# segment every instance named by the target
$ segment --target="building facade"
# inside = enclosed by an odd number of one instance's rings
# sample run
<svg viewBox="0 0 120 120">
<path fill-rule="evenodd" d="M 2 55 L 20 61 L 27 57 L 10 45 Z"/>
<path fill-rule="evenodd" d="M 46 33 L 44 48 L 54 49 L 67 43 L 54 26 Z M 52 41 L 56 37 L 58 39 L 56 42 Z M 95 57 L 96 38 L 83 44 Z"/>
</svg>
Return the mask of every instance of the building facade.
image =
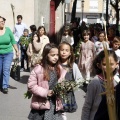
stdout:
<svg viewBox="0 0 120 120">
<path fill-rule="evenodd" d="M 106 4 L 105 2 L 107 1 L 103 0 L 77 0 L 76 11 L 76 17 L 80 18 L 81 22 L 82 20 L 85 21 L 87 23 L 101 23 L 101 18 L 104 17 L 105 17 L 106 9 Z M 66 18 L 66 22 L 70 22 L 71 17 L 72 7 L 71 7 L 73 4 L 74 0 L 71 0 L 71 3 L 67 4 L 66 3 L 65 12 Z"/>
<path fill-rule="evenodd" d="M 17 18 L 16 20 L 17 15 L 22 15 L 23 17 L 23 22 L 27 24 L 28 28 L 29 28 L 30 25 L 35 24 L 37 27 L 43 25 L 41 26 L 45 26 L 47 33 L 50 35 L 60 32 L 58 31 L 61 29 L 64 24 L 64 4 L 63 0 L 18 0 L 11 0 L 7 1 L 3 0 L 0 0 L 1 2 L 0 12 L 0 16 L 2 16 L 6 18 L 6 26 L 9 26 L 13 31 L 14 25 L 14 20 L 15 18 L 15 23 L 17 22 Z M 11 6 L 11 4 L 12 4 L 15 16 L 13 19 L 13 14 Z M 8 9 L 5 9 L 6 8 Z"/>
</svg>

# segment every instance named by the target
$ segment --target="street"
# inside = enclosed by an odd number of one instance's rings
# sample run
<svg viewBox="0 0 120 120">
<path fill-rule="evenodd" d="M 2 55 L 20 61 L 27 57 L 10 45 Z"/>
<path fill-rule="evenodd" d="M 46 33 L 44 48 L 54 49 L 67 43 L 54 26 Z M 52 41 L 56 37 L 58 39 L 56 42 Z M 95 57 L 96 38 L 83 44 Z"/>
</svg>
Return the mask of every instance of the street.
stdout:
<svg viewBox="0 0 120 120">
<path fill-rule="evenodd" d="M 29 76 L 29 72 L 21 72 L 21 80 L 19 81 L 15 81 L 14 79 L 10 78 L 10 82 L 8 83 L 10 83 L 9 92 L 8 94 L 2 94 L 4 93 L 0 92 L 0 102 L 1 103 L 0 108 L 0 120 L 28 120 L 27 117 L 30 111 L 30 100 L 28 99 L 24 99 L 24 94 L 27 90 L 27 81 Z M 84 100 L 84 96 L 85 94 L 80 88 L 80 90 L 75 92 L 77 102 L 78 106 L 78 108 L 77 112 L 73 113 L 69 113 L 69 115 L 67 112 L 67 120 L 82 120 L 80 119 L 81 117 L 81 111 L 83 104 Z"/>
</svg>

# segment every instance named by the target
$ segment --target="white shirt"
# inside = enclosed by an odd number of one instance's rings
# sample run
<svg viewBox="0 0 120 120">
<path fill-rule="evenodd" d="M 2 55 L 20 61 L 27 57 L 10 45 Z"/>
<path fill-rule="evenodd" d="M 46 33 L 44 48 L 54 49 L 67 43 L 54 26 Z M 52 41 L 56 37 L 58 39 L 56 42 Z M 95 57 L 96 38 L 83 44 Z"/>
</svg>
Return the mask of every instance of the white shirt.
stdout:
<svg viewBox="0 0 120 120">
<path fill-rule="evenodd" d="M 74 40 L 72 36 L 66 35 L 67 36 L 62 36 L 61 42 L 65 41 L 69 43 L 71 45 L 75 44 L 74 43 Z"/>
<path fill-rule="evenodd" d="M 115 52 L 117 56 L 119 61 L 120 61 L 120 50 L 118 48 Z"/>
<path fill-rule="evenodd" d="M 103 43 L 105 46 L 105 48 L 106 46 L 109 51 L 109 44 L 105 41 L 102 42 L 98 41 L 96 42 L 95 43 L 95 47 L 96 55 L 98 55 L 102 50 L 103 52 L 104 48 Z"/>
<path fill-rule="evenodd" d="M 26 24 L 23 23 L 19 24 L 17 22 L 14 28 L 14 35 L 16 42 L 18 42 L 20 37 L 24 34 L 23 33 L 24 29 L 28 29 L 27 28 Z"/>
<path fill-rule="evenodd" d="M 117 56 L 119 61 L 120 61 L 120 49 L 118 49 L 114 51 Z M 112 48 L 109 50 L 114 50 Z"/>
</svg>

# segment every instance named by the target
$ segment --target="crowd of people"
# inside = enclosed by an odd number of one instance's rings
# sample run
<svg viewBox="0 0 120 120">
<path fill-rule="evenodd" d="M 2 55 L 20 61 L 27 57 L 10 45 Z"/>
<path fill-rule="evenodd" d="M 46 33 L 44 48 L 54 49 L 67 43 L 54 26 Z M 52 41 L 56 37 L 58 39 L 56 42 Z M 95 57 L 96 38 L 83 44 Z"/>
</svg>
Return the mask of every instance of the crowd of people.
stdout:
<svg viewBox="0 0 120 120">
<path fill-rule="evenodd" d="M 39 26 L 38 28 L 34 25 L 30 25 L 30 34 L 27 25 L 22 22 L 22 15 L 18 15 L 16 24 L 13 32 L 7 27 L 5 27 L 5 23 L 6 19 L 0 16 L 0 70 L 0 88 L 3 93 L 6 94 L 8 93 L 10 73 L 11 64 L 13 59 L 13 47 L 16 52 L 16 57 L 20 57 L 19 58 L 21 65 L 20 73 L 26 70 L 30 72 L 30 74 L 27 85 L 28 86 L 28 90 L 32 95 L 31 106 L 31 110 L 28 117 L 29 120 L 67 120 L 67 119 L 62 102 L 60 98 L 55 96 L 53 89 L 57 83 L 61 83 L 64 79 L 68 81 L 76 81 L 80 80 L 83 86 L 87 86 L 86 94 L 85 98 L 85 102 L 83 106 L 81 120 L 109 120 L 107 105 L 106 95 L 101 96 L 98 94 L 105 92 L 105 89 L 103 85 L 107 78 L 106 73 L 106 61 L 105 59 L 104 46 L 107 50 L 108 54 L 108 58 L 110 62 L 110 65 L 113 82 L 114 87 L 117 88 L 115 92 L 119 94 L 119 84 L 120 80 L 119 76 L 120 70 L 119 72 L 120 50 L 120 38 L 118 34 L 116 35 L 114 27 L 108 27 L 108 33 L 106 33 L 100 24 L 90 25 L 92 26 L 87 27 L 83 21 L 80 27 L 77 22 L 73 22 L 72 26 L 65 26 L 64 29 L 60 44 L 58 46 L 53 43 L 50 43 L 50 41 L 44 26 Z M 76 62 L 76 50 L 78 59 Z M 120 111 L 117 111 L 119 118 Z M 116 106 L 120 106 L 119 101 Z M 118 102 L 118 97 L 115 98 Z M 25 67 L 25 60 L 27 65 Z"/>
</svg>

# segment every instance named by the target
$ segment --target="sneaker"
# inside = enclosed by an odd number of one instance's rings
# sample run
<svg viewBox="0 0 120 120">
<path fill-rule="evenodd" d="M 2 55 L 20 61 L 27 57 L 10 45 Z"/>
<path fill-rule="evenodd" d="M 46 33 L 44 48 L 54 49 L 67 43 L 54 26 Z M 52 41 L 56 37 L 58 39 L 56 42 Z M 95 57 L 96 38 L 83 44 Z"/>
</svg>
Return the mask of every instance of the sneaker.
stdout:
<svg viewBox="0 0 120 120">
<path fill-rule="evenodd" d="M 24 68 L 22 68 L 21 67 L 20 72 L 23 72 L 24 70 Z"/>
<path fill-rule="evenodd" d="M 3 88 L 2 91 L 4 94 L 8 94 L 8 88 Z"/>
</svg>

